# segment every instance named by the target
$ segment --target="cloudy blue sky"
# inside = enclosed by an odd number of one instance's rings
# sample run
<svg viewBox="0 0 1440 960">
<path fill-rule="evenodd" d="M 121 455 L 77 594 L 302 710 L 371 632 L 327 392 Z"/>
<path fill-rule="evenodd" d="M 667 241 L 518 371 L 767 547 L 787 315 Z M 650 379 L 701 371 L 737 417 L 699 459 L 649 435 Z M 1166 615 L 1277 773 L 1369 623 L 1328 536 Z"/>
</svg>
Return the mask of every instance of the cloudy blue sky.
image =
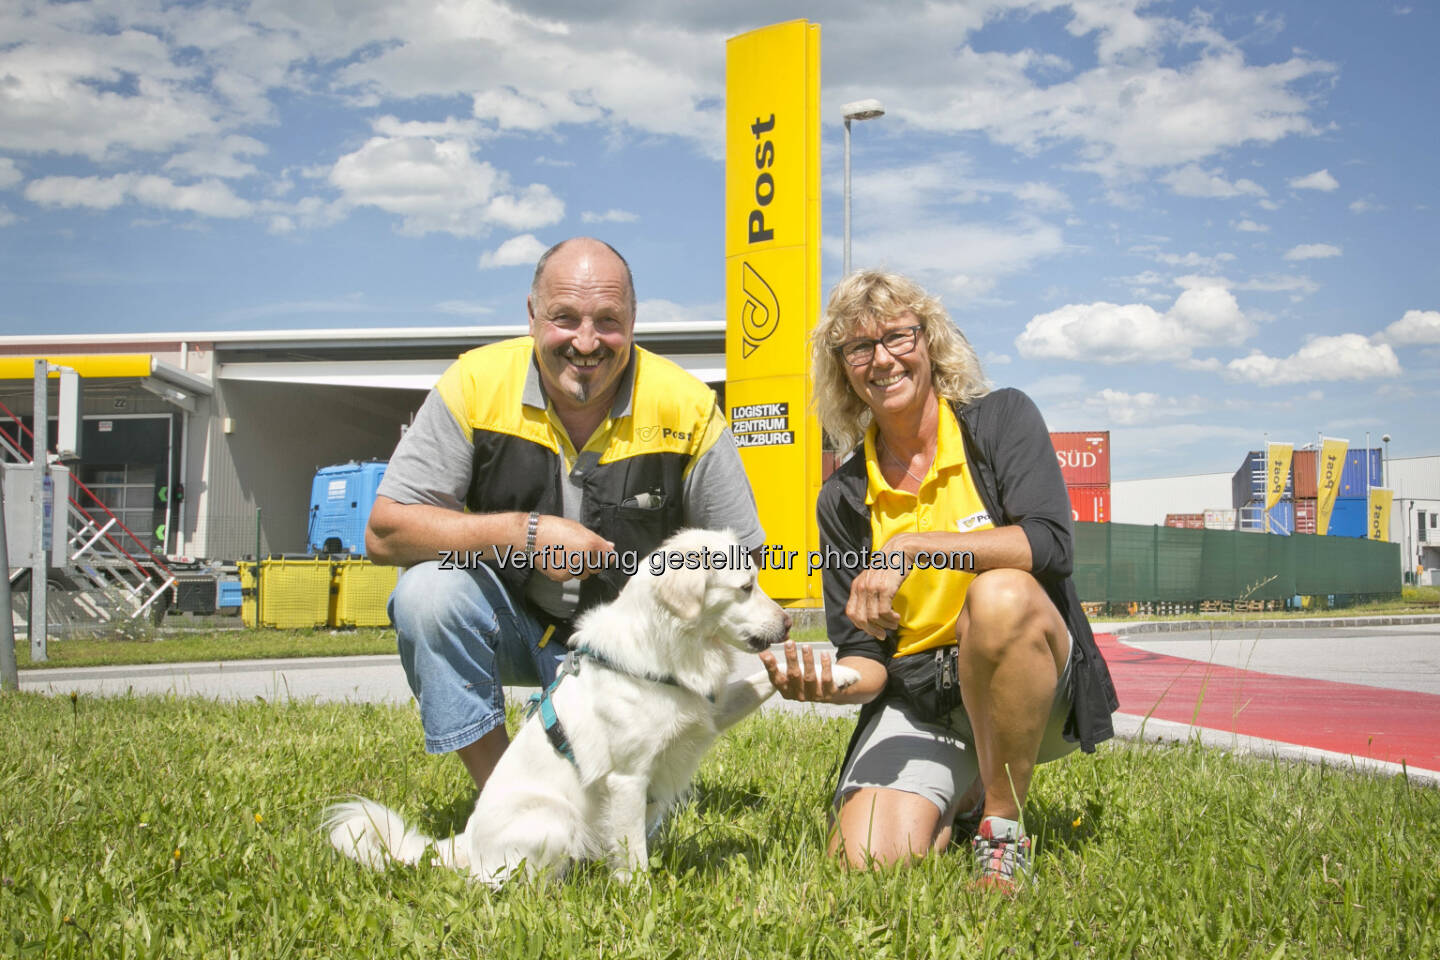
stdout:
<svg viewBox="0 0 1440 960">
<path fill-rule="evenodd" d="M 823 26 L 824 285 L 839 275 L 841 103 L 876 96 L 888 114 L 854 126 L 854 262 L 913 273 L 939 293 L 980 350 L 992 379 L 1031 391 L 1055 429 L 1112 429 L 1116 478 L 1231 470 L 1259 440 L 1393 434 L 1392 456 L 1440 453 L 1440 192 L 1434 166 L 1440 139 L 1440 14 L 1425 0 L 1171 3 L 1131 0 L 674 4 L 650 0 L 498 2 L 491 0 L 264 0 L 224 3 L 9 1 L 0 6 L 0 334 L 520 323 L 529 267 L 545 244 L 582 231 L 606 237 L 632 259 L 641 293 L 640 321 L 722 316 L 724 39 L 777 20 L 805 16 Z"/>
</svg>

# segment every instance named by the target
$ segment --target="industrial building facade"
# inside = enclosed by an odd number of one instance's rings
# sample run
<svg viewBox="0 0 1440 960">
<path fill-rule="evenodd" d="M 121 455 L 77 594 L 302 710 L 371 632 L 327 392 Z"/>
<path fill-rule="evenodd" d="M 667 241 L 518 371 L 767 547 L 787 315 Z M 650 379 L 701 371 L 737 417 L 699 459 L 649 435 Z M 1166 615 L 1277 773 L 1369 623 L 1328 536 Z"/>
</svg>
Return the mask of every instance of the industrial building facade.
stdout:
<svg viewBox="0 0 1440 960">
<path fill-rule="evenodd" d="M 265 554 L 305 551 L 311 482 L 317 468 L 353 460 L 386 459 L 439 375 L 462 351 L 528 332 L 524 326 L 130 335 L 0 337 L 0 431 L 28 453 L 34 401 L 33 358 L 78 369 L 83 379 L 83 442 L 73 475 L 92 490 L 131 531 L 156 553 L 222 560 Z M 637 324 L 636 343 L 670 358 L 724 393 L 724 323 L 677 324 Z M 55 418 L 57 387 L 51 382 L 49 416 Z"/>
</svg>

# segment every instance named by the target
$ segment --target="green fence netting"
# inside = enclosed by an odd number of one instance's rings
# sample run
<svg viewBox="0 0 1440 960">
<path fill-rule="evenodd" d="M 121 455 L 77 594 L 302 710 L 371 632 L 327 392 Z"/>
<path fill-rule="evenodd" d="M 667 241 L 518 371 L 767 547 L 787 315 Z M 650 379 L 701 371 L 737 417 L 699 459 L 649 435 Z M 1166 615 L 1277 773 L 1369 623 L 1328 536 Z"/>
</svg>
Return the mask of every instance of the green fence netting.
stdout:
<svg viewBox="0 0 1440 960">
<path fill-rule="evenodd" d="M 1344 595 L 1399 595 L 1401 579 L 1399 544 L 1380 541 L 1305 535 L 1287 536 L 1235 531 L 1199 530 L 1125 524 L 1076 522 L 1074 580 L 1083 602 L 1180 602 L 1288 599 L 1295 596 Z"/>
</svg>

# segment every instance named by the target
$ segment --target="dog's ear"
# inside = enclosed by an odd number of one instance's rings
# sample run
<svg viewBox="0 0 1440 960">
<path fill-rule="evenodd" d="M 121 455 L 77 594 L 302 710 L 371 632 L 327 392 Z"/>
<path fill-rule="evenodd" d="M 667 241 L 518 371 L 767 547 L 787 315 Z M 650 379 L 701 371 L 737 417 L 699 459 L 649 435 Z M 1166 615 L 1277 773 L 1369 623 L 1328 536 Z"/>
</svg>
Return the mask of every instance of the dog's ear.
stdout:
<svg viewBox="0 0 1440 960">
<path fill-rule="evenodd" d="M 708 580 L 704 570 L 682 569 L 666 569 L 657 576 L 655 592 L 658 601 L 680 619 L 688 621 L 698 618 L 702 610 Z"/>
</svg>

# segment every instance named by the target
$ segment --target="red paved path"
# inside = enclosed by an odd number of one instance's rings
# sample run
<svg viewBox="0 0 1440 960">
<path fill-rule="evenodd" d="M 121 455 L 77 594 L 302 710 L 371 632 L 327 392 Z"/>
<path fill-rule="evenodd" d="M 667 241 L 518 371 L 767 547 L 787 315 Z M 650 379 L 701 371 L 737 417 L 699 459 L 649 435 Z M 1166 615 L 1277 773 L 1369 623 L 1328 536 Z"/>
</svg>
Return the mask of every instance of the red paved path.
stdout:
<svg viewBox="0 0 1440 960">
<path fill-rule="evenodd" d="M 1200 726 L 1218 730 L 1392 762 L 1405 761 L 1409 766 L 1440 772 L 1440 695 L 1262 673 L 1153 653 L 1121 643 L 1114 634 L 1095 635 L 1115 681 L 1122 712 Z"/>
</svg>

